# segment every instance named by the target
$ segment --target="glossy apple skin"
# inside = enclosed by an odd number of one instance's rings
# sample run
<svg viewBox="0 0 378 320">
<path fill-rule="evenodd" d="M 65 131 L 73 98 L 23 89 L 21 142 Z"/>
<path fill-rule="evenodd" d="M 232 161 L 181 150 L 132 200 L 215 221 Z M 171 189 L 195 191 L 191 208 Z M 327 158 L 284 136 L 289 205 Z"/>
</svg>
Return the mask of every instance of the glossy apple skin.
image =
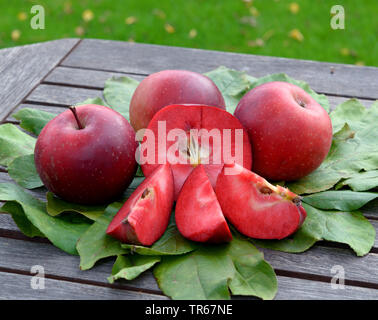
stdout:
<svg viewBox="0 0 378 320">
<path fill-rule="evenodd" d="M 148 246 L 151 245 L 161 237 L 165 231 L 168 225 L 174 201 L 174 192 L 173 176 L 169 164 L 159 166 L 148 178 L 141 183 L 122 207 L 110 223 L 107 229 L 107 234 L 125 243 L 144 245 Z"/>
<path fill-rule="evenodd" d="M 76 107 L 78 117 L 84 127 L 80 131 L 73 113 L 68 109 L 50 121 L 42 130 L 37 140 L 35 150 L 35 165 L 41 179 L 46 187 L 52 192 L 66 201 L 82 204 L 102 204 L 117 199 L 130 184 L 135 174 L 137 167 L 135 156 L 137 144 L 134 130 L 123 116 L 110 108 L 98 105 L 85 105 Z"/>
<path fill-rule="evenodd" d="M 279 186 L 275 187 L 271 185 L 264 179 L 251 171 L 236 165 L 225 166 L 218 178 L 216 185 L 215 192 L 223 212 L 228 221 L 241 233 L 246 236 L 259 239 L 282 239 L 294 233 L 303 223 L 307 215 L 305 210 L 300 203 L 300 198 L 295 194 L 284 188 Z M 225 167 L 238 167 L 238 174 L 230 175 L 225 173 Z"/>
<path fill-rule="evenodd" d="M 159 110 L 168 105 L 177 104 L 203 104 L 218 107 L 225 110 L 225 103 L 222 94 L 211 79 L 201 74 L 185 70 L 165 70 L 152 74 L 143 80 L 138 86 L 133 95 L 130 105 L 130 123 L 136 131 L 147 127 L 150 121 Z"/>
<path fill-rule="evenodd" d="M 176 141 L 170 141 L 166 140 L 166 148 L 159 151 L 159 142 L 158 125 L 159 121 L 166 121 L 166 133 L 173 129 L 183 129 L 188 135 L 191 129 L 205 129 L 209 131 L 213 129 L 219 129 L 222 133 L 225 128 L 231 130 L 232 143 L 230 147 L 234 155 L 235 150 L 242 150 L 243 156 L 239 164 L 251 170 L 252 162 L 252 158 L 251 147 L 247 133 L 237 119 L 231 114 L 221 109 L 215 107 L 202 105 L 172 105 L 165 107 L 155 115 L 149 124 L 148 129 L 154 133 L 155 139 L 154 145 L 155 147 L 155 158 L 152 163 L 148 162 L 141 164 L 142 171 L 147 178 L 159 165 L 158 157 L 159 153 L 163 153 L 167 154 L 167 160 L 171 165 L 174 178 L 175 190 L 175 200 L 177 200 L 180 191 L 185 181 L 197 164 L 188 164 L 172 163 L 171 158 L 172 155 L 167 152 Z M 225 160 L 222 154 L 224 149 L 212 148 L 212 141 L 210 141 L 211 159 L 216 154 L 221 154 L 222 161 L 218 164 L 211 161 L 207 164 L 203 164 L 204 168 L 212 186 L 215 187 L 216 180 L 218 175 L 221 171 Z M 234 134 L 237 129 L 241 131 L 243 136 L 241 144 L 235 143 Z"/>
<path fill-rule="evenodd" d="M 228 242 L 232 240 L 232 236 L 223 214 L 215 193 L 202 164 L 194 169 L 185 182 L 178 197 L 175 210 L 175 217 L 177 228 L 184 237 L 193 241 L 215 243 Z"/>
<path fill-rule="evenodd" d="M 329 152 L 332 140 L 332 126 L 330 118 L 327 113 L 311 96 L 298 86 L 284 82 L 270 82 L 254 88 L 241 99 L 234 113 L 248 132 L 253 150 L 253 171 L 267 179 L 275 181 L 288 181 L 300 179 L 318 168 Z"/>
</svg>

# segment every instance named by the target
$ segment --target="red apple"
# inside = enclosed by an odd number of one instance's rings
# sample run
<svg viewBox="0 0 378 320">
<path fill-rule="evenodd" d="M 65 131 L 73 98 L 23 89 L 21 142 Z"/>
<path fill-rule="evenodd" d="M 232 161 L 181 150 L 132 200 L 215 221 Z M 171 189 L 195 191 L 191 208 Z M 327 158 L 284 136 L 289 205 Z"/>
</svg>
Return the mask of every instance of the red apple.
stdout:
<svg viewBox="0 0 378 320">
<path fill-rule="evenodd" d="M 174 201 L 173 196 L 173 176 L 169 165 L 167 164 L 159 167 L 147 178 L 140 184 L 113 219 L 109 225 L 106 232 L 111 236 L 116 238 L 122 242 L 150 246 L 162 236 L 168 225 Z"/>
<path fill-rule="evenodd" d="M 43 129 L 38 137 L 35 149 L 35 165 L 41 179 L 48 189 L 63 199 L 71 202 L 83 204 L 99 204 L 114 200 L 122 194 L 132 181 L 137 167 L 135 156 L 137 145 L 133 128 L 123 116 L 110 108 L 98 105 L 83 105 L 63 112 L 48 123 Z"/>
<path fill-rule="evenodd" d="M 165 70 L 150 75 L 139 84 L 133 95 L 130 105 L 130 120 L 131 124 L 136 131 L 147 127 L 150 121 L 159 110 L 168 105 L 177 104 L 202 104 L 215 106 L 225 110 L 225 103 L 221 93 L 217 87 L 211 79 L 201 74 L 185 70 Z"/>
<path fill-rule="evenodd" d="M 246 132 L 238 120 L 231 114 L 219 108 L 201 105 L 171 105 L 160 110 L 153 118 L 146 129 L 141 146 L 141 165 L 144 175 L 148 176 L 162 163 L 170 163 L 174 175 L 175 191 L 176 200 L 183 184 L 191 172 L 197 165 L 202 164 L 207 175 L 213 187 L 215 187 L 216 179 L 222 168 L 224 163 L 231 163 L 236 162 L 250 170 L 252 162 L 251 146 Z"/>
<path fill-rule="evenodd" d="M 225 219 L 215 193 L 202 164 L 195 168 L 185 182 L 178 197 L 175 210 L 175 217 L 177 228 L 183 236 L 193 241 L 217 243 L 232 241 L 232 236 Z"/>
<path fill-rule="evenodd" d="M 286 237 L 295 232 L 302 224 L 306 217 L 306 212 L 301 204 L 300 197 L 293 193 L 287 189 L 280 186 L 274 186 L 258 175 L 250 171 L 235 164 L 236 165 L 226 165 L 219 176 L 216 185 L 215 191 L 222 210 L 225 216 L 239 232 L 248 237 L 262 239 L 281 239 Z M 226 169 L 234 167 L 239 174 L 227 174 Z"/>
<path fill-rule="evenodd" d="M 278 181 L 283 180 L 287 181 L 299 179 L 314 171 L 322 162 L 328 154 L 332 140 L 332 126 L 330 118 L 325 110 L 306 92 L 298 86 L 284 82 L 269 82 L 254 88 L 241 99 L 234 113 L 248 132 L 253 150 L 253 171 L 267 179 Z"/>
</svg>

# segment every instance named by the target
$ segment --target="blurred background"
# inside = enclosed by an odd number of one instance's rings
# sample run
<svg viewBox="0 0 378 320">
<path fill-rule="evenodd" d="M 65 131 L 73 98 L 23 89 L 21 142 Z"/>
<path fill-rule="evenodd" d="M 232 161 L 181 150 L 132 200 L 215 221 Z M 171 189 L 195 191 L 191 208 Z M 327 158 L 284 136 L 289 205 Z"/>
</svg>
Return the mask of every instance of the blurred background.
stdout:
<svg viewBox="0 0 378 320">
<path fill-rule="evenodd" d="M 0 48 L 8 47 L 68 37 L 95 38 L 177 46 L 274 56 L 335 62 L 361 65 L 378 66 L 378 0 L 222 0 L 62 0 L 0 0 Z M 345 29 L 331 29 L 330 22 L 333 16 L 330 9 L 334 5 L 343 5 L 345 12 Z M 45 29 L 31 29 L 30 22 L 35 14 L 30 12 L 32 6 L 38 4 L 45 8 Z"/>
</svg>

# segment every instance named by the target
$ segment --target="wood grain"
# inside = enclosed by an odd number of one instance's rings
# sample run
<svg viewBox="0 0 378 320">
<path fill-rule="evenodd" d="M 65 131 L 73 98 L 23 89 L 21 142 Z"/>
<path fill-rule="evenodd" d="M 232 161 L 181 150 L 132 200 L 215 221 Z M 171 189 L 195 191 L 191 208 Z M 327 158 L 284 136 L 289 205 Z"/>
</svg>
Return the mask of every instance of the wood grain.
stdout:
<svg viewBox="0 0 378 320">
<path fill-rule="evenodd" d="M 0 110 L 0 121 L 7 116 L 10 111 L 19 104 L 30 91 L 62 60 L 79 41 L 78 39 L 66 39 L 18 47 L 5 50 L 0 56 L 0 81 L 1 85 L 0 98 L 1 103 Z"/>
<path fill-rule="evenodd" d="M 47 277 L 45 278 L 44 289 L 32 289 L 31 285 L 32 275 L 28 275 L 5 272 L 0 272 L 0 299 L 3 300 L 58 300 L 129 300 L 165 300 L 169 298 L 161 295 L 156 295 L 137 291 L 123 290 L 120 289 L 80 283 L 71 282 L 64 280 L 60 280 L 52 279 Z"/>
<path fill-rule="evenodd" d="M 239 70 L 245 71 L 252 76 L 259 77 L 274 73 L 285 73 L 294 78 L 308 82 L 313 89 L 320 92 L 337 95 L 374 99 L 378 99 L 378 93 L 376 89 L 378 84 L 378 68 L 372 67 L 364 67 L 333 63 L 325 63 L 312 61 L 241 54 L 195 49 L 132 43 L 106 40 L 84 39 L 72 53 L 60 65 L 100 70 L 112 72 L 116 71 L 144 75 L 165 69 L 186 69 L 199 72 L 206 72 L 222 65 Z M 330 72 L 332 66 L 334 73 Z"/>
<path fill-rule="evenodd" d="M 81 102 L 89 98 L 103 97 L 102 93 L 102 89 L 85 88 L 64 86 L 52 84 L 41 84 L 27 97 L 25 103 L 37 103 L 42 105 L 46 104 L 47 105 L 67 106 Z M 350 99 L 346 97 L 342 97 L 328 96 L 328 97 L 332 111 L 337 105 Z M 364 99 L 360 99 L 362 104 L 368 107 L 375 101 Z"/>
</svg>

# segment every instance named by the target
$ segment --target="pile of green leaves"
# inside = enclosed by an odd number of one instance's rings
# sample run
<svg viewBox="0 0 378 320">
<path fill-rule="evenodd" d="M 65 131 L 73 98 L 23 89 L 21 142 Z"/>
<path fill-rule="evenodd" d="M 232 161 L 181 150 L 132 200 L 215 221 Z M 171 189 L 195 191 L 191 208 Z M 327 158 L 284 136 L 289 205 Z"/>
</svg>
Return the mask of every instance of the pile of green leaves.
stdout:
<svg viewBox="0 0 378 320">
<path fill-rule="evenodd" d="M 17 183 L 0 183 L 0 200 L 6 201 L 0 211 L 11 214 L 21 231 L 29 237 L 46 237 L 56 246 L 68 253 L 80 256 L 80 269 L 89 270 L 101 259 L 114 256 L 115 262 L 108 279 L 111 283 L 121 278 L 131 280 L 151 268 L 161 290 L 167 295 L 175 299 L 229 299 L 231 295 L 251 295 L 266 299 L 273 299 L 277 290 L 277 280 L 273 269 L 254 245 L 289 252 L 303 252 L 322 239 L 349 245 L 358 256 L 366 255 L 374 244 L 375 230 L 368 220 L 357 210 L 378 196 L 374 190 L 378 185 L 378 131 L 376 125 L 378 118 L 378 102 L 367 109 L 354 98 L 340 105 L 330 113 L 334 133 L 332 147 L 326 159 L 318 169 L 301 180 L 288 184 L 291 190 L 303 196 L 304 206 L 308 215 L 302 227 L 289 238 L 281 240 L 260 240 L 248 239 L 234 230 L 232 243 L 213 245 L 194 243 L 182 237 L 176 228 L 173 211 L 169 226 L 163 236 L 150 247 L 122 244 L 117 240 L 106 235 L 106 228 L 125 200 L 143 179 L 137 176 L 121 201 L 102 206 L 85 206 L 69 203 L 47 193 L 45 202 L 38 200 L 27 190 L 44 186 L 35 170 L 33 154 L 36 138 L 44 126 L 54 115 L 40 110 L 25 108 L 14 115 L 23 131 L 13 124 L 0 125 L 0 165 L 6 167 L 11 178 Z M 206 73 L 217 85 L 225 98 L 228 111 L 232 113 L 242 96 L 250 89 L 268 81 L 284 81 L 293 83 L 301 87 L 311 95 L 329 112 L 329 104 L 326 96 L 315 93 L 306 83 L 292 79 L 283 74 L 270 75 L 257 79 L 238 71 L 222 67 Z M 127 77 L 107 79 L 102 97 L 87 100 L 79 104 L 92 103 L 109 106 L 128 118 L 130 99 L 139 82 Z"/>
</svg>

